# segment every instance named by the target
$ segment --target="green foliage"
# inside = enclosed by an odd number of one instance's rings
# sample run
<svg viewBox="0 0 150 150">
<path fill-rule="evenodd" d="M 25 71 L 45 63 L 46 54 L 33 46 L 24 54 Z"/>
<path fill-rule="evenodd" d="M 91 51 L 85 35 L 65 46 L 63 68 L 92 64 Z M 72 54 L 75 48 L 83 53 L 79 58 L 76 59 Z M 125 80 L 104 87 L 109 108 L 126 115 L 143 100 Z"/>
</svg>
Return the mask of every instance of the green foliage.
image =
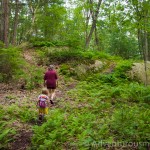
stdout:
<svg viewBox="0 0 150 150">
<path fill-rule="evenodd" d="M 48 56 L 50 62 L 54 62 L 55 60 L 55 62 L 64 63 L 69 61 L 74 63 L 73 64 L 78 61 L 78 65 L 80 62 L 83 63 L 88 64 L 93 62 L 95 60 L 110 60 L 117 59 L 113 56 L 111 56 L 108 54 L 103 52 L 93 51 L 87 51 L 70 49 L 69 50 L 67 49 L 63 49 L 62 47 L 62 50 L 53 49 L 49 50 L 46 50 L 48 51 L 44 53 Z"/>
<path fill-rule="evenodd" d="M 81 54 L 81 52 L 80 51 L 70 50 L 63 50 L 61 51 L 55 51 L 48 54 L 48 57 L 50 62 L 55 62 L 53 61 L 61 63 L 69 61 L 76 61 L 74 60 L 79 61 L 82 59 Z"/>
<path fill-rule="evenodd" d="M 8 122 L 6 115 L 7 116 L 2 106 L 0 104 L 0 149 L 6 149 L 8 145 L 9 142 L 13 140 L 11 137 L 16 134 L 15 130 L 14 128 L 10 128 L 10 125 L 12 121 L 12 118 L 10 117 Z"/>
<path fill-rule="evenodd" d="M 130 61 L 127 60 L 123 61 L 125 60 L 121 61 L 120 61 L 115 68 L 114 73 L 115 71 L 115 76 L 118 77 L 125 79 L 129 78 L 128 77 L 127 72 L 128 71 L 131 69 L 133 62 L 133 61 L 128 60 Z"/>
<path fill-rule="evenodd" d="M 76 88 L 71 90 L 66 94 L 75 100 L 70 103 L 63 103 L 63 107 L 48 111 L 50 113 L 47 117 L 47 121 L 41 126 L 35 126 L 33 130 L 35 134 L 32 139 L 32 149 L 48 149 L 46 148 L 54 149 L 62 149 L 66 147 L 70 149 L 74 148 L 79 149 L 83 149 L 96 148 L 94 144 L 99 143 L 102 141 L 105 143 L 122 142 L 148 142 L 149 136 L 149 123 L 148 125 L 149 120 L 148 118 L 150 111 L 147 109 L 148 105 L 143 103 L 143 101 L 139 101 L 139 104 L 129 100 L 127 106 L 125 99 L 124 94 L 128 94 L 131 89 L 130 85 L 122 83 L 120 86 L 112 86 L 111 82 L 110 84 L 105 83 L 101 84 L 100 80 L 96 79 L 96 81 L 92 80 L 85 81 L 81 81 Z M 115 103 L 111 105 L 111 99 L 115 99 Z M 103 148 L 103 145 L 98 145 L 97 149 Z M 120 98 L 123 101 L 119 101 Z M 84 107 L 78 107 L 82 105 Z M 143 148 L 144 146 L 139 147 Z"/>
<path fill-rule="evenodd" d="M 110 123 L 110 127 L 112 131 L 113 132 L 118 136 L 114 137 L 118 139 L 115 140 L 119 140 L 119 141 L 123 139 L 127 142 L 132 142 L 130 141 L 139 142 L 148 142 L 147 140 L 150 138 L 149 133 L 149 125 L 146 123 L 150 121 L 148 117 L 150 115 L 150 111 L 143 107 L 134 106 L 130 106 L 124 105 L 123 106 L 119 106 L 122 107 L 118 110 L 115 110 L 114 115 L 113 113 L 112 118 Z M 144 133 L 146 134 L 143 134 Z M 127 137 L 129 138 L 126 138 Z"/>
<path fill-rule="evenodd" d="M 26 100 L 25 102 L 25 99 L 23 104 L 18 104 L 17 102 L 16 103 L 9 106 L 7 106 L 5 107 L 6 111 L 5 109 L 5 114 L 8 115 L 8 116 L 13 118 L 14 120 L 19 119 L 20 119 L 21 122 L 30 122 L 36 118 L 35 104 L 34 106 L 33 103 L 30 102 L 30 100 Z M 17 104 L 19 105 L 18 107 Z M 15 100 L 17 101 L 17 99 Z"/>
<path fill-rule="evenodd" d="M 4 125 L 3 129 L 1 126 L 0 139 L 0 148 L 3 149 L 7 148 L 8 143 L 14 139 L 11 139 L 11 136 L 14 135 L 15 135 L 15 131 L 12 129 L 7 129 L 9 128 L 6 129 Z"/>
<path fill-rule="evenodd" d="M 127 91 L 126 89 L 127 92 L 126 92 L 130 101 L 141 102 L 150 103 L 150 96 L 149 92 L 150 88 L 149 86 L 147 87 L 143 86 L 145 85 L 139 85 L 141 84 L 134 82 L 136 83 L 131 83 L 127 86 L 129 87 L 126 87 Z"/>
<path fill-rule="evenodd" d="M 29 41 L 31 42 L 33 47 L 54 47 L 58 46 L 56 47 L 63 46 L 68 46 L 70 45 L 66 42 L 60 41 L 59 40 L 55 41 L 48 41 L 47 39 L 39 38 L 33 38 Z"/>
<path fill-rule="evenodd" d="M 22 103 L 18 101 L 17 97 L 14 104 L 8 104 L 10 105 L 5 104 L 5 105 L 0 104 L 0 149 L 7 149 L 11 148 L 9 146 L 12 141 L 13 143 L 15 137 L 19 130 L 19 132 L 24 127 L 25 123 L 33 123 L 34 120 L 34 123 L 37 117 L 37 113 L 35 110 L 35 105 L 31 100 L 27 99 L 28 100 L 22 99 L 23 102 Z M 28 129 L 26 128 L 25 128 L 26 130 Z"/>
<path fill-rule="evenodd" d="M 3 49 L 5 48 L 1 49 L 0 50 L 0 71 L 1 69 L 0 78 L 1 79 L 0 82 L 8 82 L 12 79 L 19 78 L 20 76 L 23 72 L 21 68 L 23 67 L 24 63 L 23 59 L 21 58 L 21 54 L 19 49 L 14 47 L 15 48 L 11 47 L 13 48 Z"/>
<path fill-rule="evenodd" d="M 44 51 L 40 50 L 36 50 L 37 58 L 37 63 L 39 66 L 42 65 L 46 65 L 48 63 L 47 60 L 47 54 L 46 56 L 47 52 L 48 51 L 42 50 Z"/>
<path fill-rule="evenodd" d="M 45 117 L 46 121 L 41 126 L 33 125 L 33 133 L 31 149 L 83 149 L 83 150 L 95 148 L 94 144 L 103 141 L 106 143 L 118 141 L 127 142 L 147 142 L 149 138 L 149 118 L 146 117 L 150 115 L 148 110 L 149 106 L 149 92 L 150 88 L 128 79 L 126 72 L 132 67 L 132 61 L 120 60 L 103 53 L 95 52 L 88 52 L 68 50 L 59 50 L 59 51 L 52 49 L 45 48 L 37 51 L 39 59 L 42 62 L 47 54 L 51 61 L 63 63 L 60 67 L 59 73 L 66 76 L 66 88 L 70 85 L 69 77 L 74 75 L 71 70 L 78 66 L 80 62 L 87 65 L 97 59 L 107 61 L 108 66 L 101 72 L 87 72 L 84 78 L 80 78 L 75 88 L 68 90 L 69 88 L 65 91 L 65 98 L 61 96 L 58 107 L 49 110 L 49 114 Z M 37 114 L 34 102 L 30 103 L 28 97 L 23 101 L 26 103 L 20 103 L 17 98 L 7 94 L 7 99 L 15 99 L 15 103 L 7 106 L 2 106 L 1 111 L 0 118 L 2 121 L 2 125 L 0 121 L 0 129 L 5 130 L 0 135 L 1 140 L 6 144 L 2 144 L 2 148 L 7 148 L 7 143 L 9 143 L 6 137 L 13 141 L 14 129 L 9 130 L 6 125 L 12 126 L 12 122 L 17 119 L 20 124 L 36 122 Z M 26 64 L 24 67 L 26 74 L 22 74 L 22 78 L 26 80 L 26 88 L 31 89 L 35 88 L 37 85 L 41 85 L 43 81 L 43 69 Z M 113 70 L 106 72 L 105 71 L 111 67 L 110 60 L 113 61 Z M 98 149 L 104 149 L 103 145 L 99 145 Z M 3 117 L 4 113 L 6 117 Z"/>
<path fill-rule="evenodd" d="M 63 73 L 61 74 L 66 75 L 70 73 L 70 67 L 68 65 L 64 64 L 63 63 L 60 67 L 60 71 L 59 69 L 60 73 Z"/>
<path fill-rule="evenodd" d="M 55 46 L 52 42 L 44 41 L 34 41 L 36 42 L 32 43 L 34 47 L 42 47 L 47 46 L 45 47 Z"/>
<path fill-rule="evenodd" d="M 4 48 L 4 44 L 1 40 L 0 42 L 0 49 L 3 48 Z"/>
<path fill-rule="evenodd" d="M 25 81 L 26 84 L 25 85 L 26 88 L 31 90 L 32 89 L 39 87 L 43 84 L 43 76 L 44 70 L 41 68 L 40 68 L 33 66 L 28 67 L 31 69 L 27 70 L 26 74 L 23 74 L 22 77 Z"/>
<path fill-rule="evenodd" d="M 127 37 L 126 33 L 122 33 L 119 31 L 114 31 L 112 35 L 110 37 L 110 48 L 109 50 L 110 54 L 117 55 L 122 57 L 126 59 L 135 58 L 139 55 L 138 52 L 138 46 L 137 42 L 134 37 L 130 36 L 132 35 L 128 36 Z"/>
<path fill-rule="evenodd" d="M 94 127 L 94 123 L 95 117 L 92 113 L 88 113 L 83 116 L 83 114 L 80 114 L 78 110 L 75 110 L 75 112 L 70 112 L 69 111 L 70 115 L 68 113 L 64 113 L 61 111 L 55 110 L 50 112 L 50 116 L 47 118 L 47 122 L 41 126 L 40 127 L 36 126 L 34 127 L 34 131 L 35 133 L 32 139 L 32 142 L 34 149 L 48 149 L 46 148 L 55 149 L 61 149 L 65 147 L 73 148 L 71 147 L 79 148 L 83 148 L 87 146 L 88 146 L 89 142 L 94 140 L 89 136 L 92 134 L 92 130 L 91 127 Z M 89 124 L 87 123 L 92 122 Z M 86 125 L 86 129 L 85 127 Z"/>
<path fill-rule="evenodd" d="M 79 33 L 75 34 L 69 36 L 67 41 L 65 41 L 69 44 L 67 45 L 73 49 L 80 49 L 84 46 L 82 46 L 82 42 L 80 36 L 79 38 L 77 34 Z"/>
</svg>

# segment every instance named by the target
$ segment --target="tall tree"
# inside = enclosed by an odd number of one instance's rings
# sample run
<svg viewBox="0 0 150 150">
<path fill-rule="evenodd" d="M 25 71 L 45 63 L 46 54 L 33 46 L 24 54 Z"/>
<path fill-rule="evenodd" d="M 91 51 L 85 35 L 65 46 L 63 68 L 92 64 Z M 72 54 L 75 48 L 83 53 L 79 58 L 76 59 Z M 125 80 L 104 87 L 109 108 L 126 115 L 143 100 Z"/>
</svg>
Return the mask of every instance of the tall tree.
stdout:
<svg viewBox="0 0 150 150">
<path fill-rule="evenodd" d="M 2 36 L 1 39 L 4 43 L 7 48 L 9 44 L 8 32 L 9 34 L 9 0 L 2 0 L 2 23 L 1 21 L 2 31 L 1 30 L 3 38 Z"/>
<path fill-rule="evenodd" d="M 91 6 L 90 10 L 92 18 L 92 23 L 90 31 L 88 36 L 86 40 L 86 48 L 90 47 L 89 46 L 90 40 L 91 42 L 92 35 L 95 29 L 95 33 L 97 31 L 96 28 L 96 24 L 98 17 L 100 7 L 102 0 L 98 0 L 97 7 L 96 5 L 96 10 L 94 10 L 94 4 L 93 0 L 91 0 L 89 1 Z M 97 37 L 96 38 L 97 40 Z"/>
<path fill-rule="evenodd" d="M 13 30 L 12 43 L 14 45 L 16 45 L 16 40 L 17 32 L 18 20 L 19 6 L 19 0 L 15 0 L 15 12 L 14 23 Z"/>
<path fill-rule="evenodd" d="M 9 43 L 8 39 L 9 25 L 9 0 L 2 0 L 3 6 L 3 13 L 4 17 L 3 15 L 4 19 L 3 22 L 4 20 L 4 36 L 3 34 L 4 38 L 3 38 L 5 46 L 8 47 Z"/>
<path fill-rule="evenodd" d="M 3 5 L 2 0 L 0 0 L 0 40 L 3 41 L 3 21 L 2 8 L 3 8 L 2 3 Z"/>
</svg>

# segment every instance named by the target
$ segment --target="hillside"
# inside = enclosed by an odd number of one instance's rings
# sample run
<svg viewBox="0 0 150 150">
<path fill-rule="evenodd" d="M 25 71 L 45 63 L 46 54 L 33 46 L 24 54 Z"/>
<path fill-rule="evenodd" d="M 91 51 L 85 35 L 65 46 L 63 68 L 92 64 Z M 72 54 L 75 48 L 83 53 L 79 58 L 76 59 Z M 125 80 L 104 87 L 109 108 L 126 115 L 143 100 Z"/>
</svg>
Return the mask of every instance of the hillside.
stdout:
<svg viewBox="0 0 150 150">
<path fill-rule="evenodd" d="M 21 68 L 21 73 L 14 74 L 19 80 L 14 79 L 9 83 L 1 83 L 1 89 L 0 94 L 1 98 L 0 105 L 0 149 L 8 149 L 12 150 L 17 149 L 23 150 L 28 149 L 57 149 L 55 150 L 64 149 L 81 149 L 85 150 L 90 149 L 98 149 L 116 150 L 122 148 L 128 150 L 138 149 L 142 150 L 150 148 L 150 111 L 149 107 L 150 101 L 149 86 L 146 87 L 141 83 L 129 77 L 127 72 L 131 69 L 134 60 L 124 60 L 118 57 L 111 56 L 105 53 L 86 51 L 88 52 L 69 50 L 63 47 L 59 48 L 42 48 L 26 49 L 21 51 L 22 62 L 24 62 Z M 51 63 L 57 67 L 57 71 L 59 75 L 59 85 L 56 91 L 56 95 L 55 104 L 49 108 L 49 112 L 44 123 L 40 124 L 38 123 L 37 116 L 38 115 L 36 106 L 37 96 L 40 94 L 43 83 L 43 75 L 47 67 Z"/>
</svg>

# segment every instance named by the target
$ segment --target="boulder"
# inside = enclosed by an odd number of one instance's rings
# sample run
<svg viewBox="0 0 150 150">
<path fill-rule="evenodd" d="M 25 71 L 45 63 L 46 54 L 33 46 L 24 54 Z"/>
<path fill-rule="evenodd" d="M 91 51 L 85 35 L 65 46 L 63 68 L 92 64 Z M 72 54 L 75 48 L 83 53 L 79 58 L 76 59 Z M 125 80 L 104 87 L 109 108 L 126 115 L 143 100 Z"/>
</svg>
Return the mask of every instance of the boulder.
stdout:
<svg viewBox="0 0 150 150">
<path fill-rule="evenodd" d="M 96 71 L 97 71 L 103 68 L 104 65 L 102 61 L 97 60 L 96 59 L 94 64 L 90 65 L 90 68 L 95 70 Z"/>
<path fill-rule="evenodd" d="M 84 64 L 79 64 L 81 65 L 78 65 L 75 69 L 76 74 L 79 76 L 86 74 L 87 70 L 88 70 L 88 66 Z"/>
<path fill-rule="evenodd" d="M 129 71 L 129 75 L 132 79 L 136 79 L 141 82 L 144 83 L 146 83 L 146 79 L 145 64 L 143 63 L 133 63 L 132 69 Z M 146 65 L 147 67 L 147 84 L 149 84 L 150 86 L 150 61 L 147 61 Z"/>
</svg>

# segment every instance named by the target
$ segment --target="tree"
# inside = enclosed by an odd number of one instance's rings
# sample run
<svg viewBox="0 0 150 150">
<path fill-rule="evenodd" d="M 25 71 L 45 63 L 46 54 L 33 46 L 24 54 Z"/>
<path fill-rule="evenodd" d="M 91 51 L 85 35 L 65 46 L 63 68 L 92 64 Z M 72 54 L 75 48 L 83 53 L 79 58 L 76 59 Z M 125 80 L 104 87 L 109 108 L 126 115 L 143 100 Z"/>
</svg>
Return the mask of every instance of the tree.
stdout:
<svg viewBox="0 0 150 150">
<path fill-rule="evenodd" d="M 98 0 L 98 4 L 96 5 L 96 9 L 94 9 L 94 4 L 93 0 L 88 1 L 90 2 L 91 8 L 90 6 L 90 11 L 92 18 L 92 23 L 91 28 L 86 40 L 86 48 L 90 47 L 89 46 L 90 40 L 91 42 L 92 35 L 95 29 L 95 32 L 97 32 L 96 28 L 96 24 L 98 17 L 100 7 L 102 0 Z M 98 39 L 96 36 L 96 40 Z M 95 34 L 96 35 L 97 37 L 97 34 Z"/>
<path fill-rule="evenodd" d="M 150 51 L 149 47 L 150 43 L 149 36 L 148 36 L 150 33 L 149 22 L 150 24 L 150 2 L 146 0 L 139 1 L 137 0 L 130 0 L 131 3 L 135 11 L 136 29 L 137 27 L 138 34 L 137 32 L 138 38 L 138 40 L 139 48 L 141 52 L 142 58 L 144 59 L 145 69 L 145 76 L 146 80 L 145 81 L 145 85 L 147 85 L 147 61 L 149 61 L 150 59 Z"/>
<path fill-rule="evenodd" d="M 9 0 L 2 0 L 1 3 L 2 12 L 1 13 L 1 42 L 2 40 L 7 48 L 9 44 L 8 34 L 9 32 Z"/>
<path fill-rule="evenodd" d="M 2 0 L 0 2 L 0 40 L 3 41 L 4 41 L 3 38 L 3 26 L 4 28 L 3 24 L 4 20 L 3 22 L 3 17 L 2 12 L 3 14 L 2 10 L 3 6 Z"/>
<path fill-rule="evenodd" d="M 12 43 L 14 45 L 16 45 L 16 40 L 17 32 L 18 20 L 19 6 L 19 0 L 15 0 L 15 12 L 14 23 L 13 30 Z"/>
</svg>

